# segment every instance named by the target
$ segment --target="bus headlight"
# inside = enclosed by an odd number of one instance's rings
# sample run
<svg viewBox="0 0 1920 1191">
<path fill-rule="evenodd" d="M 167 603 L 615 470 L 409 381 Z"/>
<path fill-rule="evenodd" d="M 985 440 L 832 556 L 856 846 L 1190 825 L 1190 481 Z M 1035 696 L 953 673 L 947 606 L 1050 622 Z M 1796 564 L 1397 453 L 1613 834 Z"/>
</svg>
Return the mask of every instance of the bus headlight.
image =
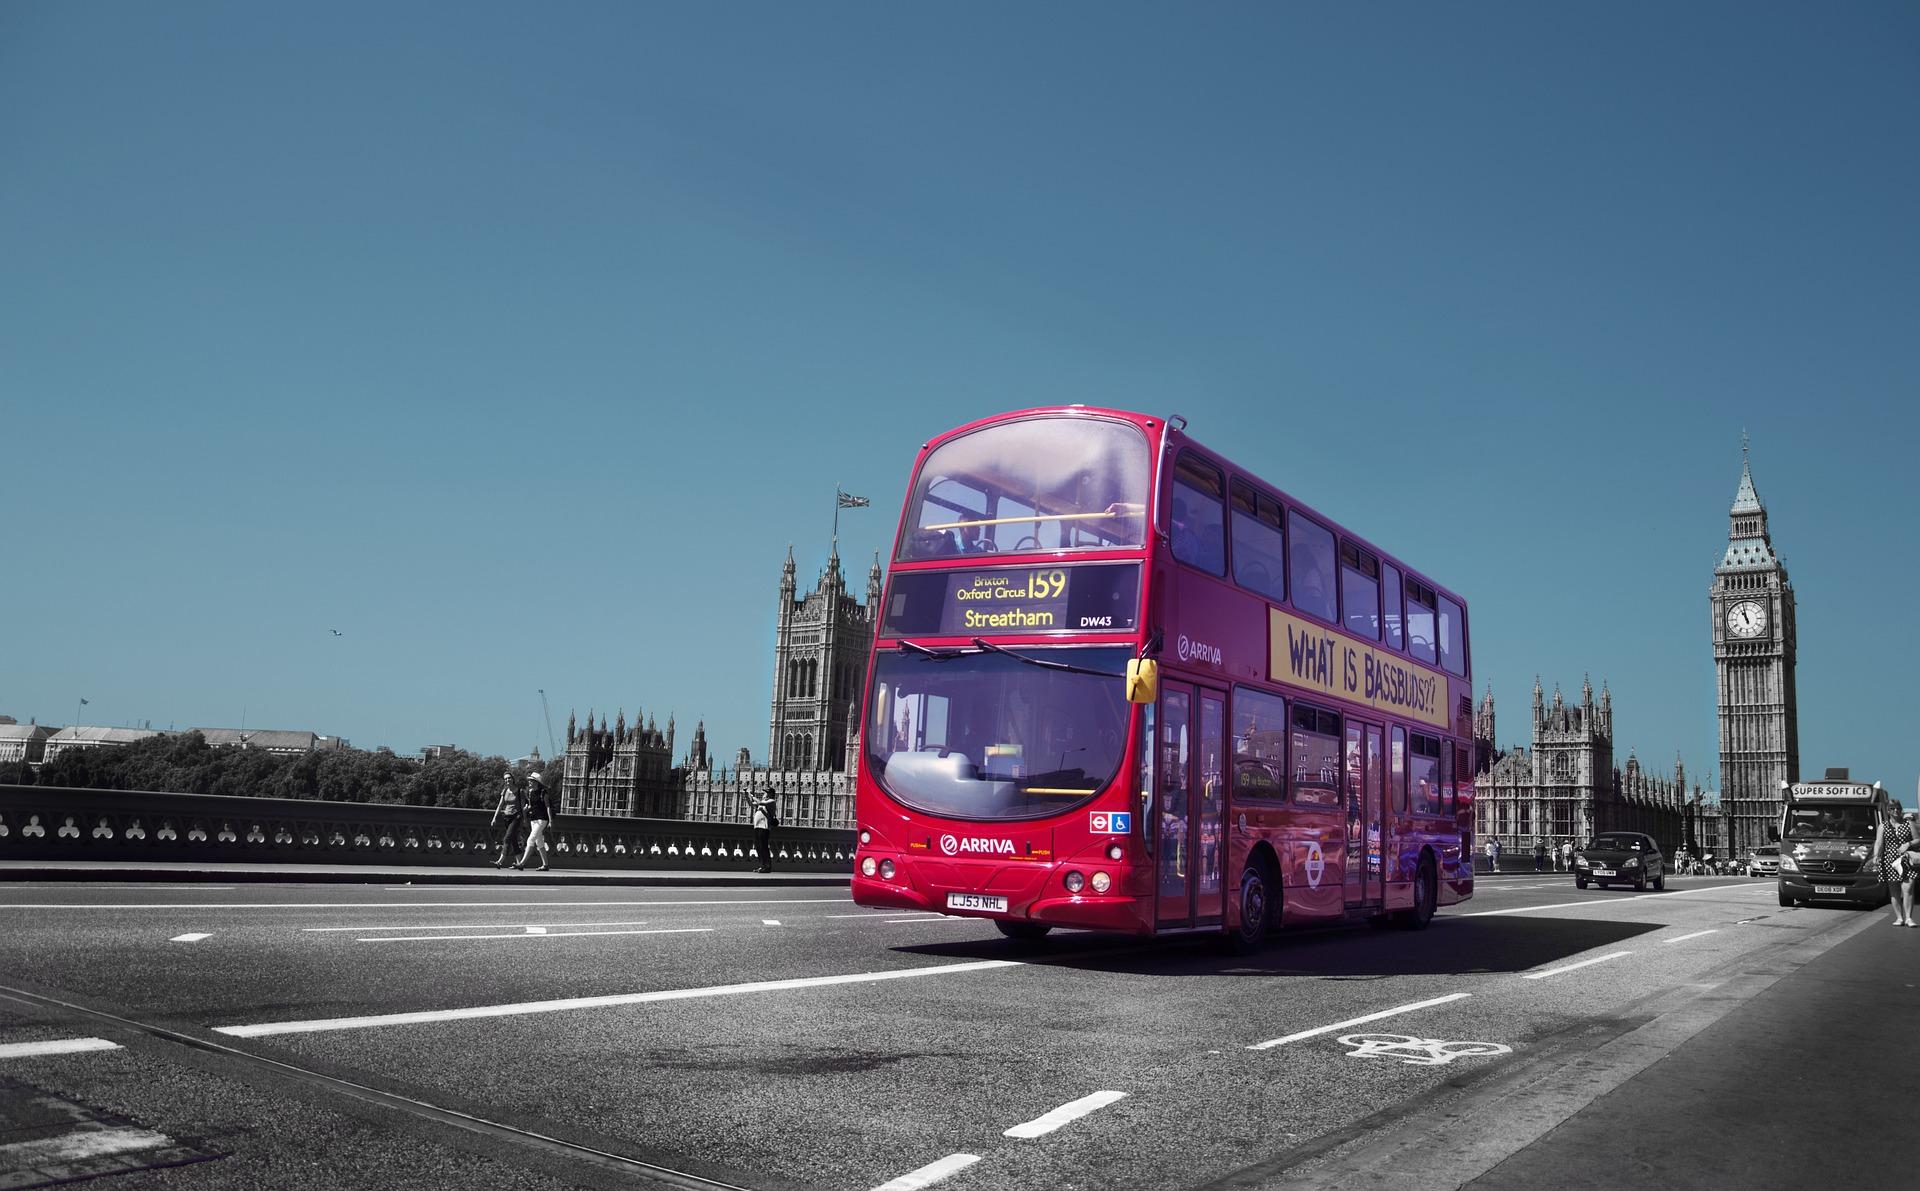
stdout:
<svg viewBox="0 0 1920 1191">
<path fill-rule="evenodd" d="M 880 873 L 883 879 L 892 880 L 895 874 L 895 866 L 893 860 L 889 859 L 881 861 L 880 868 Z"/>
<path fill-rule="evenodd" d="M 1119 843 L 1111 843 L 1107 849 L 1107 855 L 1109 859 L 1117 862 L 1121 860 L 1125 852 Z"/>
<path fill-rule="evenodd" d="M 1091 878 L 1092 889 L 1097 893 L 1104 894 L 1111 888 L 1112 880 L 1109 874 L 1103 871 L 1096 871 Z"/>
<path fill-rule="evenodd" d="M 1077 894 L 1081 892 L 1085 885 L 1084 875 L 1077 871 L 1068 871 L 1064 878 L 1065 887 L 1070 893 Z"/>
<path fill-rule="evenodd" d="M 876 872 L 876 862 L 873 857 L 869 856 L 862 860 L 861 865 L 861 870 L 862 874 L 868 877 L 873 877 Z"/>
<path fill-rule="evenodd" d="M 869 830 L 863 829 L 859 833 L 859 841 L 862 846 L 867 845 L 871 843 L 871 834 Z"/>
</svg>

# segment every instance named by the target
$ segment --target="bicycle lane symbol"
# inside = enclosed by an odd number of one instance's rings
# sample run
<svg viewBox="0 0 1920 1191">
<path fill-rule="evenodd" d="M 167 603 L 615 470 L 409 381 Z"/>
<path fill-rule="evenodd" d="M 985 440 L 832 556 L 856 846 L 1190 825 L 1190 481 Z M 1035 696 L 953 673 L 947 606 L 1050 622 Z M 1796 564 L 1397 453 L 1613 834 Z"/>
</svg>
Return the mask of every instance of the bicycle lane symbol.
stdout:
<svg viewBox="0 0 1920 1191">
<path fill-rule="evenodd" d="M 1348 1055 L 1353 1058 L 1378 1058 L 1397 1059 L 1409 1065 L 1443 1065 L 1460 1058 L 1492 1056 L 1511 1053 L 1511 1047 L 1491 1042 L 1471 1041 L 1454 1042 L 1394 1034 L 1351 1034 L 1337 1038 L 1338 1043 L 1355 1048 Z"/>
</svg>

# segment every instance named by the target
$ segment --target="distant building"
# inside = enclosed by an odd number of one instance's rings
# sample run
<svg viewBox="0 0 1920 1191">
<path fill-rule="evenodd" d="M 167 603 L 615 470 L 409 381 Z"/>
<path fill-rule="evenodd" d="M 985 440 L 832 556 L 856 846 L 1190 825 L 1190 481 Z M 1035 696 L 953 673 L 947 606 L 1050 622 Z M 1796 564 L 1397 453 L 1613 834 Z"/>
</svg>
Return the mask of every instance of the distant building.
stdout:
<svg viewBox="0 0 1920 1191">
<path fill-rule="evenodd" d="M 453 757 L 459 755 L 463 750 L 452 744 L 425 746 L 420 750 L 423 762 L 430 761 L 445 757 Z"/>
<path fill-rule="evenodd" d="M 1605 683 L 1597 701 L 1589 680 L 1584 682 L 1580 704 L 1568 705 L 1557 687 L 1549 705 L 1537 679 L 1532 704 L 1531 745 L 1502 752 L 1495 743 L 1495 707 L 1490 689 L 1484 697 L 1474 717 L 1475 755 L 1489 759 L 1475 779 L 1476 840 L 1498 839 L 1507 855 L 1528 855 L 1538 841 L 1554 845 L 1571 839 L 1578 848 L 1598 833 L 1616 829 L 1649 833 L 1669 855 L 1683 844 L 1696 851 L 1719 833 L 1717 822 L 1703 834 L 1702 818 L 1718 818 L 1718 805 L 1708 807 L 1698 786 L 1688 792 L 1684 765 L 1678 758 L 1672 778 L 1647 773 L 1631 752 L 1624 770 L 1613 765 L 1613 709 Z"/>
<path fill-rule="evenodd" d="M 853 824 L 853 777 L 860 739 L 857 703 L 863 693 L 884 577 L 877 556 L 869 572 L 864 604 L 847 590 L 835 546 L 812 592 L 798 592 L 791 547 L 780 580 L 769 735 L 769 763 L 756 765 L 745 747 L 739 750 L 732 769 L 713 766 L 702 721 L 697 725 L 685 761 L 675 765 L 675 725 L 671 715 L 664 733 L 638 713 L 630 727 L 621 711 L 612 727 L 590 712 L 583 727 L 570 714 L 560 791 L 562 812 L 740 822 L 746 817 L 744 794 L 772 788 L 782 825 L 846 828 Z"/>
<path fill-rule="evenodd" d="M 36 724 L 20 725 L 8 718 L 7 722 L 0 725 L 0 764 L 16 764 L 22 762 L 38 766 L 43 760 L 49 738 L 55 733 L 51 727 Z"/>
<path fill-rule="evenodd" d="M 1743 466 L 1730 516 L 1728 544 L 1710 589 L 1719 735 L 1720 778 L 1729 848 L 1734 856 L 1745 856 L 1777 830 L 1783 810 L 1782 786 L 1799 780 L 1796 679 L 1796 599 L 1785 566 L 1772 547 L 1766 510 L 1756 491 L 1743 445 Z"/>
<path fill-rule="evenodd" d="M 608 728 L 603 713 L 597 728 L 590 710 L 585 728 L 578 727 L 572 713 L 569 718 L 560 793 L 560 813 L 668 818 L 681 818 L 678 774 L 672 763 L 674 724 L 671 715 L 665 733 L 660 732 L 650 718 L 643 726 L 637 709 L 634 724 L 629 728 L 622 709 L 612 730 Z"/>
<path fill-rule="evenodd" d="M 211 747 L 237 747 L 263 750 L 277 755 L 294 756 L 317 750 L 335 750 L 347 747 L 347 742 L 343 738 L 323 736 L 309 731 L 227 729 L 223 728 L 197 728 L 192 730 L 200 733 Z"/>
<path fill-rule="evenodd" d="M 70 726 L 59 730 L 47 738 L 43 760 L 50 761 L 69 749 L 120 747 L 151 737 L 170 734 L 156 730 L 84 726 Z"/>
</svg>

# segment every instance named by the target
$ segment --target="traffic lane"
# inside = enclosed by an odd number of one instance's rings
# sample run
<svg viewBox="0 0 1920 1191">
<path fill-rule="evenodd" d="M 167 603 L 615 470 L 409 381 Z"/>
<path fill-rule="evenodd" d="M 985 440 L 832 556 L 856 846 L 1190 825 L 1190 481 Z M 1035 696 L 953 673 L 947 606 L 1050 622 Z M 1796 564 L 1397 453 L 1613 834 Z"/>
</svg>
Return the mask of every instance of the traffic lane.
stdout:
<svg viewBox="0 0 1920 1191">
<path fill-rule="evenodd" d="M 482 1186 L 530 1191 L 613 1184 L 591 1169 L 434 1127 L 342 1097 L 322 1095 L 152 1038 L 90 1023 L 47 1020 L 48 1029 L 74 1028 L 115 1035 L 122 1045 L 114 1050 L 0 1062 L 0 1116 L 25 1098 L 48 1094 L 71 1103 L 84 1117 L 161 1134 L 160 1148 L 186 1147 L 210 1158 L 192 1164 L 116 1174 L 111 1186 L 126 1189 L 192 1187 L 199 1191 L 249 1191 L 262 1187 L 323 1191 L 345 1186 L 414 1187 Z M 141 1152 L 125 1155 L 139 1163 Z"/>
<path fill-rule="evenodd" d="M 718 1146 L 734 1133 L 703 1138 L 699 1119 L 674 1120 L 674 1109 L 723 1097 L 745 1071 L 780 1087 L 768 1095 L 803 1108 L 820 1102 L 859 1103 L 855 1089 L 789 1087 L 826 1073 L 898 1068 L 931 1058 L 942 1061 L 934 1073 L 888 1074 L 886 1094 L 862 1111 L 902 1113 L 915 1124 L 901 1151 L 979 1133 L 978 1117 L 953 1117 L 948 1090 L 970 1097 L 1009 1093 L 1007 1070 L 1018 1068 L 1040 1081 L 1010 1100 L 1018 1111 L 1045 1111 L 1043 1100 L 1085 1093 L 1072 1079 L 1120 1074 L 1081 1068 L 1088 1048 L 1123 1057 L 1123 1069 L 1152 1083 L 1189 1081 L 1237 1065 L 1217 1058 L 1280 1031 L 1372 1013 L 1389 1001 L 1439 994 L 1472 978 L 1437 960 L 1462 948 L 1441 940 L 1439 927 L 1422 935 L 1326 932 L 1252 961 L 1219 956 L 1203 944 L 1119 946 L 1087 939 L 1020 973 L 1023 991 L 1003 997 L 1004 970 L 851 991 L 810 990 L 720 1001 L 591 1010 L 536 1018 L 376 1028 L 351 1041 L 339 1034 L 266 1039 L 311 1061 L 364 1068 L 383 1079 L 404 1080 L 431 1064 L 464 1054 L 556 1056 L 571 1070 L 597 1070 L 613 1055 L 669 1074 L 618 1094 L 644 1097 L 629 1115 Z M 1514 956 L 1536 946 L 1549 955 L 1576 954 L 1588 944 L 1619 936 L 1619 926 L 1599 936 L 1593 923 L 1496 920 L 1468 926 L 1463 938 L 1486 953 L 1477 967 L 1515 973 Z M 566 1080 L 536 1090 L 541 1101 L 566 1105 L 570 1121 L 589 1111 L 603 1091 Z M 1004 1022 L 1005 1004 L 1073 1006 L 1073 1029 L 1049 1023 L 1038 1039 L 1031 1021 Z M 983 945 L 921 944 L 906 951 L 958 961 L 1019 953 L 997 939 Z M 485 1088 L 495 1065 L 433 1068 L 438 1086 Z M 1300 1127 L 1318 1130 L 1340 1124 L 1343 1102 L 1306 1097 Z M 1272 1063 L 1255 1063 L 1242 1074 L 1265 1099 L 1291 1095 L 1289 1085 L 1267 1086 Z M 942 1089 L 931 1104 L 906 1105 L 897 1088 L 926 1084 Z M 1372 1104 L 1383 1091 L 1347 1076 L 1352 1104 Z M 928 1052 L 926 1037 L 957 1039 L 946 1050 Z M 1271 977 L 1274 987 L 1252 992 L 1247 976 Z M 541 1081 L 545 1060 L 514 1078 Z M 1162 1057 L 1142 1065 L 1140 1046 L 1151 1045 Z M 1201 1066 L 1177 1074 L 1169 1055 Z M 978 1071 L 959 1061 L 967 1055 L 988 1064 Z M 1379 981 L 1345 978 L 1363 967 Z M 635 1144 L 658 1145 L 652 1135 L 630 1138 Z"/>
</svg>

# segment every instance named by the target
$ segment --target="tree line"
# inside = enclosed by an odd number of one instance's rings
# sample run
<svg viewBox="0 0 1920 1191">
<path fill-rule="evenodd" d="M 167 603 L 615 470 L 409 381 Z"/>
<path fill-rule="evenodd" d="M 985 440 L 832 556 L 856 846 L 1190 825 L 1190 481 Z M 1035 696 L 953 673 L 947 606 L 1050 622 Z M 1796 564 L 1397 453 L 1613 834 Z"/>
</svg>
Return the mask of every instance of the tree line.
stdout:
<svg viewBox="0 0 1920 1191">
<path fill-rule="evenodd" d="M 513 767 L 503 758 L 457 753 L 422 761 L 383 750 L 341 749 L 286 755 L 239 747 L 211 747 L 198 731 L 150 737 L 120 747 L 70 748 L 35 770 L 25 764 L 0 767 L 0 775 L 18 784 L 116 790 L 128 790 L 473 808 L 492 807 L 499 794 L 502 774 Z M 524 777 L 516 773 L 516 785 L 524 786 Z"/>
</svg>

